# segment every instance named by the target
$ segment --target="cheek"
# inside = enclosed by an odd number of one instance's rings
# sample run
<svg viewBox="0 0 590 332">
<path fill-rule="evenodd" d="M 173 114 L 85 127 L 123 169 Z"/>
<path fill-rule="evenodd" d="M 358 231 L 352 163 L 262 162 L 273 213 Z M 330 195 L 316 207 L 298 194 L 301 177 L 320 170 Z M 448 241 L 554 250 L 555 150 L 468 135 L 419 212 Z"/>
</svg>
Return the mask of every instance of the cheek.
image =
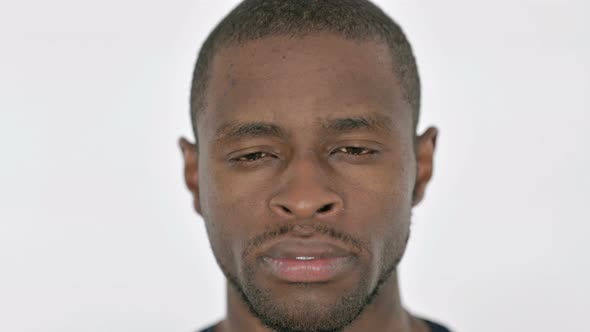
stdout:
<svg viewBox="0 0 590 332">
<path fill-rule="evenodd" d="M 370 229 L 368 236 L 374 255 L 373 259 L 376 266 L 389 265 L 394 259 L 399 259 L 405 250 L 411 219 L 411 213 L 412 193 L 414 184 L 413 177 L 415 172 L 411 170 L 411 165 L 405 167 L 393 166 L 373 180 L 375 184 L 370 191 L 367 191 L 366 204 L 356 207 L 363 210 L 359 213 L 367 216 L 362 220 L 375 220 Z"/>
<path fill-rule="evenodd" d="M 260 207 L 262 188 L 250 179 L 246 181 L 225 174 L 211 172 L 209 176 L 205 179 L 202 194 L 203 209 L 207 217 L 205 220 L 207 231 L 212 248 L 219 262 L 231 271 L 237 271 L 241 263 L 241 256 L 246 242 L 252 235 L 256 234 L 257 224 L 264 218 L 257 218 L 260 214 L 256 212 Z M 257 190 L 249 190 L 253 187 Z"/>
<path fill-rule="evenodd" d="M 384 251 L 386 247 L 390 247 L 394 245 L 397 247 L 404 244 L 409 228 L 411 216 L 411 202 L 410 195 L 405 193 L 401 195 L 399 191 L 390 191 L 371 195 L 374 203 L 369 206 L 373 211 L 371 216 L 366 211 L 364 220 L 375 220 L 376 222 L 372 225 L 369 236 L 375 253 L 380 253 Z"/>
<path fill-rule="evenodd" d="M 234 204 L 235 199 L 231 190 L 228 191 L 225 183 L 219 180 L 222 178 L 214 171 L 214 167 L 201 169 L 199 184 L 199 192 L 202 215 L 204 220 L 207 233 L 213 252 L 219 264 L 224 266 L 222 268 L 233 270 L 232 263 L 235 256 L 234 251 L 231 245 L 237 241 L 239 234 L 239 220 L 235 217 L 240 214 L 237 208 L 238 205 Z"/>
<path fill-rule="evenodd" d="M 350 187 L 356 189 L 352 192 L 362 192 L 367 193 L 373 197 L 371 199 L 385 207 L 392 206 L 400 206 L 411 205 L 412 192 L 415 184 L 416 172 L 416 163 L 413 151 L 405 141 L 396 140 L 387 151 L 383 154 L 383 159 L 376 164 L 365 167 L 355 167 L 348 169 L 344 175 L 350 183 Z"/>
</svg>

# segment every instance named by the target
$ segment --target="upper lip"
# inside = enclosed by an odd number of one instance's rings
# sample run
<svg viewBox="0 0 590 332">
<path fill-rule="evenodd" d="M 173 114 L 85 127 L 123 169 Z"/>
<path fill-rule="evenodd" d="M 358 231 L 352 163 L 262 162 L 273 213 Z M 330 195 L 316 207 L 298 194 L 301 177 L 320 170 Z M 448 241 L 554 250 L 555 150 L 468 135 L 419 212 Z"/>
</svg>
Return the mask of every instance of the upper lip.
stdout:
<svg viewBox="0 0 590 332">
<path fill-rule="evenodd" d="M 355 255 L 351 250 L 347 250 L 340 246 L 332 242 L 321 239 L 295 238 L 286 238 L 273 243 L 268 249 L 264 250 L 260 256 L 263 257 L 277 259 L 317 258 L 329 258 L 353 256 Z"/>
</svg>

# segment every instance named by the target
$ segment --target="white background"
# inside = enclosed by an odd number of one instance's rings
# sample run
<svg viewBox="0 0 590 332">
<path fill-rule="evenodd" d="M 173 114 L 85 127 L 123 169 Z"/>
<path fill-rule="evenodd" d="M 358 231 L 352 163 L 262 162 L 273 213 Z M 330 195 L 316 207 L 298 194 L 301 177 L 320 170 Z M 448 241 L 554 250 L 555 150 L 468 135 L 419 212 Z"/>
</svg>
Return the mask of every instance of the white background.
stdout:
<svg viewBox="0 0 590 332">
<path fill-rule="evenodd" d="M 192 138 L 188 112 L 189 84 L 197 52 L 207 33 L 237 1 L 33 0 L 0 2 L 0 331 L 190 332 L 222 318 L 224 311 L 224 282 L 210 251 L 201 218 L 192 210 L 190 197 L 182 181 L 182 160 L 176 141 L 181 134 Z M 415 211 L 412 240 L 401 266 L 401 286 L 404 303 L 415 313 L 447 323 L 457 331 L 501 332 L 510 331 L 583 331 L 590 303 L 589 149 L 590 135 L 590 4 L 586 0 L 523 1 L 417 1 L 377 1 L 405 29 L 416 51 L 423 82 L 423 115 L 420 128 L 433 124 L 440 128 L 435 173 L 425 201 Z"/>
</svg>

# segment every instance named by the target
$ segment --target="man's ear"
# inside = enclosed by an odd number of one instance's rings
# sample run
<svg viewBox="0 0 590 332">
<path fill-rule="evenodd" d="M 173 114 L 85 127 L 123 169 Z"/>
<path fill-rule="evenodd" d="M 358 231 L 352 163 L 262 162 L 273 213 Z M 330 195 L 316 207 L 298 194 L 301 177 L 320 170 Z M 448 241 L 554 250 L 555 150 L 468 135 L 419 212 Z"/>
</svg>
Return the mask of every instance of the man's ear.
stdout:
<svg viewBox="0 0 590 332">
<path fill-rule="evenodd" d="M 424 196 L 426 187 L 433 174 L 433 158 L 438 132 L 436 128 L 430 126 L 416 141 L 416 151 L 417 171 L 413 196 L 412 206 L 415 206 L 422 201 Z"/>
<path fill-rule="evenodd" d="M 199 194 L 198 171 L 198 158 L 197 149 L 196 145 L 190 142 L 182 136 L 179 140 L 179 146 L 180 146 L 184 161 L 184 177 L 186 185 L 190 192 L 192 192 L 194 209 L 201 215 L 202 215 L 201 211 Z"/>
</svg>

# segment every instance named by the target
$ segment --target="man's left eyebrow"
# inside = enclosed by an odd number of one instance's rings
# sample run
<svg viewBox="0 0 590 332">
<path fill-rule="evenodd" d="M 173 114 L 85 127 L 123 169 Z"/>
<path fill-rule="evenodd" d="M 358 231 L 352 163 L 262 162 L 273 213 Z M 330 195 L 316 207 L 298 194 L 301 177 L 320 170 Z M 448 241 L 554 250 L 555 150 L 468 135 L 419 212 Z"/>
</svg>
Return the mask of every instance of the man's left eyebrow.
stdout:
<svg viewBox="0 0 590 332">
<path fill-rule="evenodd" d="M 391 125 L 391 119 L 385 115 L 377 114 L 372 114 L 368 115 L 362 115 L 324 120 L 320 121 L 321 126 L 331 134 L 343 133 L 361 130 L 370 131 L 383 131 L 388 132 L 392 130 Z"/>
</svg>

